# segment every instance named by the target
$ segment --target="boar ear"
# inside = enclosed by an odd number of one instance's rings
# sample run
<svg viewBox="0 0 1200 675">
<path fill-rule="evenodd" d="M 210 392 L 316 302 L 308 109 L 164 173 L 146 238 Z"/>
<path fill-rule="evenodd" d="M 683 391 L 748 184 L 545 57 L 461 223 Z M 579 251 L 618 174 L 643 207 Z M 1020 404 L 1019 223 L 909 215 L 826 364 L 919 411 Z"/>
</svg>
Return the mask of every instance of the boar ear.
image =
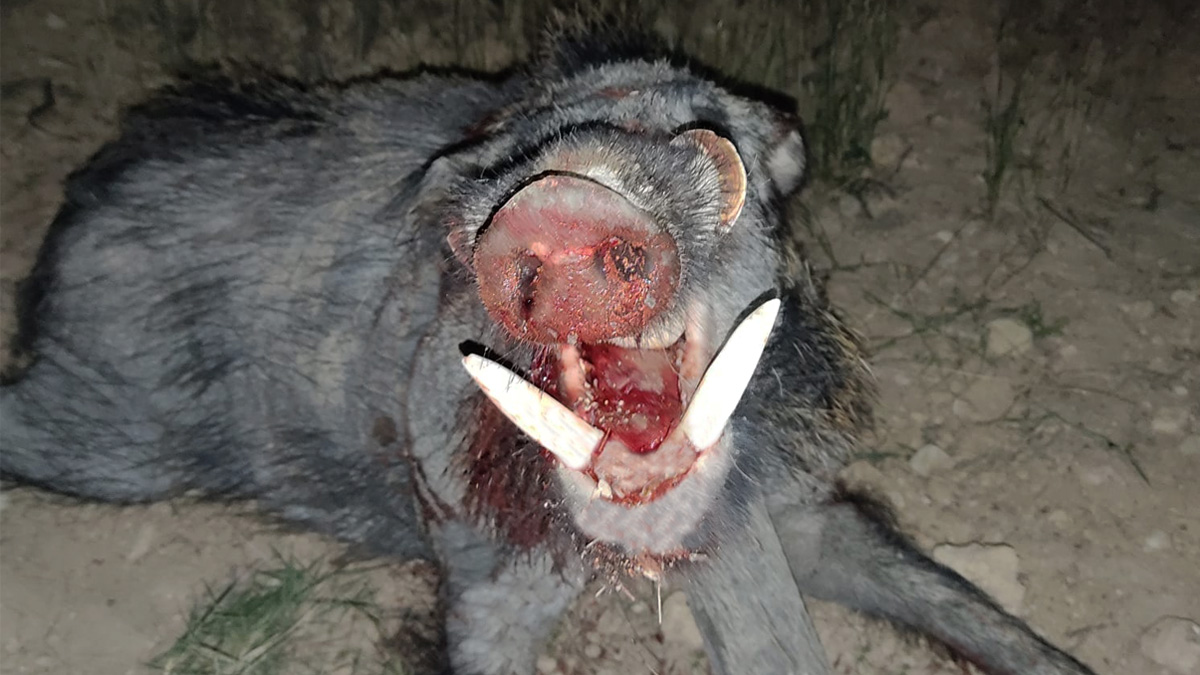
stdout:
<svg viewBox="0 0 1200 675">
<path fill-rule="evenodd" d="M 744 205 L 747 182 L 745 170 L 739 154 L 732 142 L 708 129 L 696 128 L 681 132 L 672 140 L 672 144 L 692 144 L 710 159 L 717 170 L 721 197 L 720 225 L 726 229 L 730 228 L 738 218 Z"/>
<path fill-rule="evenodd" d="M 781 195 L 788 197 L 800 186 L 805 174 L 806 164 L 806 147 L 799 127 L 794 120 L 783 120 L 777 125 L 775 137 L 767 149 L 765 166 L 768 174 Z"/>
</svg>

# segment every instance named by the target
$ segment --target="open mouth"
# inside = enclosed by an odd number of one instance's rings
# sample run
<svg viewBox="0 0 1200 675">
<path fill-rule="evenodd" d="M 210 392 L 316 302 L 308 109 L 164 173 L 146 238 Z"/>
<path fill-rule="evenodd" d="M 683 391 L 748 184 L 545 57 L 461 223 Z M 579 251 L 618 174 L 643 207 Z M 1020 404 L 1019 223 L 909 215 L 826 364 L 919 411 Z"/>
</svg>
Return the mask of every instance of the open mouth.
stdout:
<svg viewBox="0 0 1200 675">
<path fill-rule="evenodd" d="M 656 500 L 688 478 L 701 465 L 706 453 L 716 452 L 727 425 L 753 375 L 775 323 L 780 300 L 771 298 L 758 306 L 740 322 L 716 352 L 696 321 L 689 321 L 679 338 L 665 347 L 648 349 L 619 346 L 611 342 L 550 345 L 535 360 L 527 380 L 497 362 L 475 354 L 465 356 L 463 364 L 482 390 L 507 417 L 576 475 L 589 481 L 594 497 L 626 506 L 637 506 Z"/>
</svg>

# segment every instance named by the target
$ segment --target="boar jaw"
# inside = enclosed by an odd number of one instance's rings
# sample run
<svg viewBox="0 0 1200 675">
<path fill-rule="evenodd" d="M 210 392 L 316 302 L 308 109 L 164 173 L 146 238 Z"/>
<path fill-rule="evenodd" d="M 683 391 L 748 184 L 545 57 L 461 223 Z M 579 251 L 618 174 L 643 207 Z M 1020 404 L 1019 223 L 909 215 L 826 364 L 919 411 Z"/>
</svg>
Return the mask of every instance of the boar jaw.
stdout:
<svg viewBox="0 0 1200 675">
<path fill-rule="evenodd" d="M 725 428 L 752 376 L 775 323 L 780 301 L 772 298 L 758 307 L 736 327 L 718 353 L 708 359 L 713 350 L 698 321 L 690 321 L 683 337 L 665 349 L 628 349 L 609 344 L 569 344 L 547 349 L 534 366 L 534 380 L 543 383 L 540 388 L 493 361 L 475 354 L 464 357 L 464 366 L 486 394 L 505 415 L 558 460 L 560 477 L 579 528 L 594 539 L 622 545 L 628 554 L 663 553 L 680 549 L 708 510 L 733 460 Z M 691 372 L 697 363 L 708 363 L 702 378 Z"/>
</svg>

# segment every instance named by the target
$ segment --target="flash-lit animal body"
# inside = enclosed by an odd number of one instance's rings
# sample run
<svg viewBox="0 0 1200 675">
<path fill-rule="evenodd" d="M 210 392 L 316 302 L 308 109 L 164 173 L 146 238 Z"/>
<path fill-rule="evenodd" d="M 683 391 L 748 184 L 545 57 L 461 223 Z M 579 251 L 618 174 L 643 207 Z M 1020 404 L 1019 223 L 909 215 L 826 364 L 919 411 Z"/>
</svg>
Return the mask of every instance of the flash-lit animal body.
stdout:
<svg viewBox="0 0 1200 675">
<path fill-rule="evenodd" d="M 921 629 L 992 673 L 1050 675 L 1091 672 L 1007 614 L 961 577 L 931 561 L 839 488 L 836 479 L 868 418 L 871 385 L 856 341 L 833 314 L 807 268 L 790 250 L 784 206 L 804 174 L 804 143 L 791 116 L 682 65 L 569 35 L 535 65 L 502 81 L 429 74 L 306 87 L 278 80 L 200 80 L 169 90 L 129 113 L 121 136 L 75 175 L 22 296 L 22 343 L 35 361 L 0 390 L 1 468 L 5 477 L 88 498 L 135 503 L 194 492 L 221 498 L 254 497 L 268 513 L 342 538 L 377 556 L 435 561 L 443 572 L 444 640 L 415 659 L 413 668 L 462 673 L 531 673 L 538 647 L 588 580 L 640 574 L 686 588 L 716 673 L 829 672 L 800 598 L 804 592 Z"/>
</svg>

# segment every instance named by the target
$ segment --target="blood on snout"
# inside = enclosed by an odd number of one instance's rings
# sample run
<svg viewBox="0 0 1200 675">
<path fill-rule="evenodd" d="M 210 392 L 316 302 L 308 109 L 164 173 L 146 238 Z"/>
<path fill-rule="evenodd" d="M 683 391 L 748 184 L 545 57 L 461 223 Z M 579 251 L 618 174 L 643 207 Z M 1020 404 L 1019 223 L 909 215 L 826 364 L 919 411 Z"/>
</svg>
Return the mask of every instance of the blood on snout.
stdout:
<svg viewBox="0 0 1200 675">
<path fill-rule="evenodd" d="M 679 280 L 678 254 L 673 238 L 641 210 L 610 189 L 576 176 L 554 175 L 538 179 L 515 194 L 496 213 L 480 239 L 473 255 L 481 300 L 494 318 L 518 339 L 542 345 L 572 341 L 591 342 L 636 335 L 670 306 Z"/>
</svg>

